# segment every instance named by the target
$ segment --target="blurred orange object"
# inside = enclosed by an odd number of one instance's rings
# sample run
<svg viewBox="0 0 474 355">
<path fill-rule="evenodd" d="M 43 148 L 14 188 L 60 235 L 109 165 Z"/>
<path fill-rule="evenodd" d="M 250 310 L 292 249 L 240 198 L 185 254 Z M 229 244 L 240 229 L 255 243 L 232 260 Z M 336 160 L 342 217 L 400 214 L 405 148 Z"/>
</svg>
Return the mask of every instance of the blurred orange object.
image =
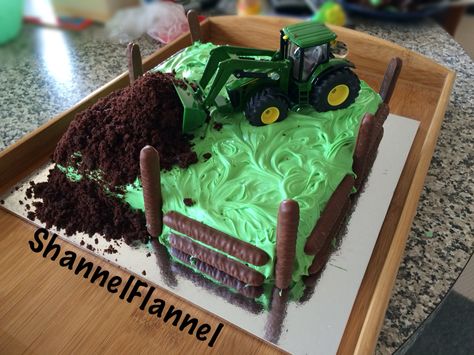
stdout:
<svg viewBox="0 0 474 355">
<path fill-rule="evenodd" d="M 237 9 L 238 16 L 239 15 L 256 15 L 261 13 L 261 1 L 259 0 L 238 0 Z"/>
</svg>

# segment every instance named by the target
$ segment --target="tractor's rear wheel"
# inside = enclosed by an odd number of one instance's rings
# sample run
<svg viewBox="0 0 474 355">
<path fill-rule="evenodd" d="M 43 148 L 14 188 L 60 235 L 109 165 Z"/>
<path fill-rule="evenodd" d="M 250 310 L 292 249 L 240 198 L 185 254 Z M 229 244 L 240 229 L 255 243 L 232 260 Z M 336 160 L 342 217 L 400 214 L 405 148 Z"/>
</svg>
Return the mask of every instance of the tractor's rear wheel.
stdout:
<svg viewBox="0 0 474 355">
<path fill-rule="evenodd" d="M 245 115 L 251 125 L 258 126 L 263 126 L 284 120 L 288 114 L 288 103 L 284 95 L 278 91 L 272 88 L 268 88 L 260 91 L 251 96 L 246 105 L 245 111 Z"/>
<path fill-rule="evenodd" d="M 316 110 L 316 111 L 323 112 L 345 108 L 351 105 L 358 96 L 360 88 L 360 82 L 356 74 L 347 68 L 345 68 L 331 73 L 317 81 L 314 86 L 311 95 L 311 103 Z"/>
</svg>

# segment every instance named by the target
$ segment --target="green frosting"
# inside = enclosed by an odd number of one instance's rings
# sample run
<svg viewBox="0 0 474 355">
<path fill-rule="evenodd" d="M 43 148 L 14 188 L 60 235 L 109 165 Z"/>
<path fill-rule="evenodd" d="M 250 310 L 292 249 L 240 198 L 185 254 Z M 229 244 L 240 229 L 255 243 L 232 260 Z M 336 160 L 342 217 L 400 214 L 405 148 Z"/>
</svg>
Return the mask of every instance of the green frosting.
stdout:
<svg viewBox="0 0 474 355">
<path fill-rule="evenodd" d="M 199 162 L 185 169 L 176 168 L 162 172 L 161 179 L 164 213 L 173 210 L 256 246 L 266 251 L 272 260 L 265 266 L 248 265 L 264 274 L 268 282 L 272 282 L 275 253 L 277 215 L 280 201 L 290 198 L 296 200 L 300 207 L 300 221 L 298 229 L 297 248 L 293 279 L 296 283 L 306 274 L 314 258 L 303 253 L 305 242 L 329 199 L 346 174 L 352 174 L 352 158 L 357 134 L 361 119 L 366 112 L 374 113 L 381 101 L 380 96 L 362 81 L 360 93 L 355 103 L 347 109 L 322 113 L 318 113 L 309 108 L 290 113 L 287 119 L 282 122 L 262 127 L 256 127 L 249 124 L 241 112 L 224 116 L 216 111 L 212 112 L 210 123 L 196 131 L 193 148 L 199 158 Z M 155 69 L 168 72 L 175 71 L 178 77 L 197 81 L 204 70 L 210 51 L 215 45 L 197 43 L 178 53 Z M 141 186 L 138 180 L 128 187 L 124 199 L 133 208 L 144 210 Z M 159 240 L 167 246 L 170 229 L 165 227 Z M 182 201 L 190 197 L 196 204 L 188 208 Z M 223 124 L 221 131 L 214 128 L 215 122 Z M 204 157 L 208 153 L 212 155 L 207 161 Z"/>
</svg>

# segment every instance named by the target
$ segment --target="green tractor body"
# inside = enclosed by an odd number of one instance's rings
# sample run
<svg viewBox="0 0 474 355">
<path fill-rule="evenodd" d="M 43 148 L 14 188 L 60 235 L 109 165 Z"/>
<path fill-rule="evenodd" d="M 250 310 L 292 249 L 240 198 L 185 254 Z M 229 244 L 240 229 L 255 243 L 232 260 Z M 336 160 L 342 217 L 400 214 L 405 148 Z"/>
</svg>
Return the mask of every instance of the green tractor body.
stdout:
<svg viewBox="0 0 474 355">
<path fill-rule="evenodd" d="M 257 126 L 274 123 L 286 118 L 288 109 L 311 104 L 317 111 L 327 111 L 346 107 L 353 103 L 358 94 L 360 86 L 359 80 L 350 68 L 355 67 L 349 61 L 335 57 L 331 51 L 331 46 L 337 35 L 325 26 L 314 22 L 304 22 L 283 28 L 280 35 L 280 49 L 276 51 L 226 46 L 222 46 L 212 50 L 204 72 L 199 82 L 194 85 L 181 86 L 176 88 L 184 108 L 183 119 L 183 132 L 191 132 L 203 124 L 211 107 L 225 112 L 231 110 L 243 110 L 250 123 Z M 218 95 L 225 86 L 229 99 L 219 102 L 222 97 Z M 232 76 L 237 79 L 229 82 Z"/>
</svg>

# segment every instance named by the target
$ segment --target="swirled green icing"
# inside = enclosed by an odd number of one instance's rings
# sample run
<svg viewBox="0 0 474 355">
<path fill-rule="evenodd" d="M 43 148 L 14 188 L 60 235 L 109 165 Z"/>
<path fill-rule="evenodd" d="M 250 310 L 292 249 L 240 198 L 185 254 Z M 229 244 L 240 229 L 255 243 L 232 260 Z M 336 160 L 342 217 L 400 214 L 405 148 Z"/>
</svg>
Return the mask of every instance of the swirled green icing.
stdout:
<svg viewBox="0 0 474 355">
<path fill-rule="evenodd" d="M 280 201 L 290 198 L 296 200 L 300 207 L 300 221 L 298 229 L 297 248 L 293 278 L 295 282 L 307 273 L 314 257 L 304 254 L 305 242 L 329 199 L 345 175 L 352 174 L 352 157 L 360 121 L 366 112 L 374 113 L 381 101 L 380 97 L 363 81 L 357 101 L 347 109 L 322 113 L 318 113 L 309 108 L 290 113 L 287 119 L 279 123 L 261 127 L 251 126 L 241 112 L 224 116 L 217 112 L 213 112 L 211 122 L 197 131 L 193 149 L 198 154 L 199 162 L 185 169 L 175 168 L 170 171 L 162 172 L 161 179 L 164 212 L 174 210 L 237 238 L 250 243 L 266 251 L 272 260 L 263 266 L 248 265 L 263 273 L 269 283 L 272 279 L 275 253 L 277 213 Z M 204 70 L 210 51 L 215 45 L 199 43 L 185 49 L 155 69 L 163 71 L 175 71 L 177 76 L 197 81 Z M 141 187 L 138 179 L 133 185 L 129 185 L 124 198 L 133 208 L 144 209 Z M 168 245 L 169 228 L 165 227 L 160 240 L 163 244 Z M 182 201 L 190 197 L 196 204 L 188 208 Z M 219 131 L 213 128 L 215 122 L 221 123 L 223 128 Z M 207 160 L 203 157 L 209 152 L 212 157 Z"/>
</svg>

